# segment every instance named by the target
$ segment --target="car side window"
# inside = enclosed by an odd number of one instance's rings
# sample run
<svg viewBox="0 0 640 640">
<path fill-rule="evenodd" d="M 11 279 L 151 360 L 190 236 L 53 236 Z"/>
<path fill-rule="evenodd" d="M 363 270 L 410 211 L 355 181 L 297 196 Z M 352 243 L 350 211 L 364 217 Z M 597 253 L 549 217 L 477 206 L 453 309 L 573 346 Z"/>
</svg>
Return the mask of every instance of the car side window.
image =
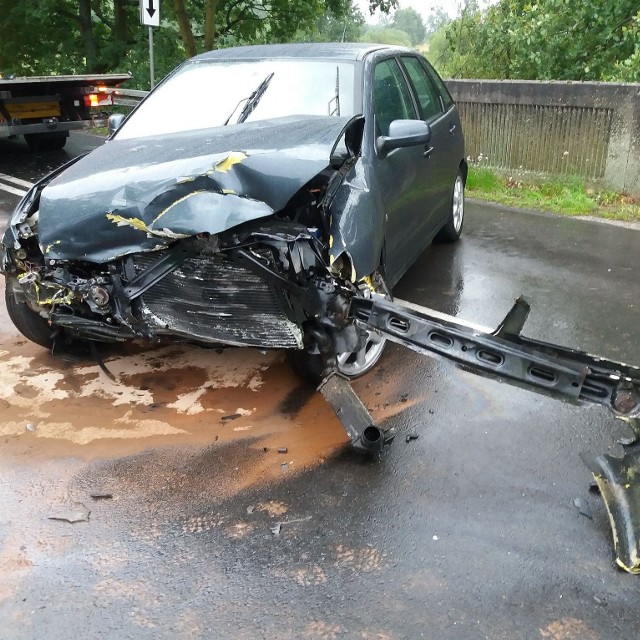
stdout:
<svg viewBox="0 0 640 640">
<path fill-rule="evenodd" d="M 435 87 L 418 59 L 414 57 L 406 57 L 402 56 L 402 61 L 417 95 L 422 117 L 426 122 L 442 112 L 442 108 L 438 93 Z"/>
<path fill-rule="evenodd" d="M 395 59 L 387 59 L 377 64 L 374 71 L 374 107 L 377 126 L 381 135 L 388 135 L 390 122 L 397 119 L 415 119 L 416 115 L 409 90 L 398 63 Z"/>
<path fill-rule="evenodd" d="M 441 97 L 445 111 L 448 111 L 450 107 L 455 103 L 445 84 L 433 67 L 424 60 L 423 64 L 436 87 Z"/>
</svg>

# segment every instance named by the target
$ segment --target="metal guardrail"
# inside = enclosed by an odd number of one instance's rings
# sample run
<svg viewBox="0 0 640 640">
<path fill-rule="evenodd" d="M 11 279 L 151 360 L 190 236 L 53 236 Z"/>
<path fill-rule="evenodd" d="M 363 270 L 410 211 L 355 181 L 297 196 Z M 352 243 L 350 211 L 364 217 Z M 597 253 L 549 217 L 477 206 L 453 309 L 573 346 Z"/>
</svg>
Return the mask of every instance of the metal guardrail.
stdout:
<svg viewBox="0 0 640 640">
<path fill-rule="evenodd" d="M 113 96 L 113 101 L 115 105 L 127 106 L 132 108 L 138 105 L 141 100 L 148 95 L 149 91 L 126 89 L 117 88 L 109 91 Z"/>
</svg>

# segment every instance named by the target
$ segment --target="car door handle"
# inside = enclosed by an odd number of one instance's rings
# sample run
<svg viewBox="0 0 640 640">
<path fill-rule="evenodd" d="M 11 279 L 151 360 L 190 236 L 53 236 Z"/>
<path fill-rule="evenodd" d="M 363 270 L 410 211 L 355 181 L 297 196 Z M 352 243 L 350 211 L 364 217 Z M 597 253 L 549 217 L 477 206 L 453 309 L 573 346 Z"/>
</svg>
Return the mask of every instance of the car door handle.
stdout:
<svg viewBox="0 0 640 640">
<path fill-rule="evenodd" d="M 433 153 L 434 147 L 428 147 L 424 152 L 424 158 L 425 156 L 428 160 L 431 156 L 432 151 Z"/>
<path fill-rule="evenodd" d="M 457 127 L 457 125 L 453 123 L 451 123 L 449 127 L 449 133 L 452 134 L 454 133 Z"/>
</svg>

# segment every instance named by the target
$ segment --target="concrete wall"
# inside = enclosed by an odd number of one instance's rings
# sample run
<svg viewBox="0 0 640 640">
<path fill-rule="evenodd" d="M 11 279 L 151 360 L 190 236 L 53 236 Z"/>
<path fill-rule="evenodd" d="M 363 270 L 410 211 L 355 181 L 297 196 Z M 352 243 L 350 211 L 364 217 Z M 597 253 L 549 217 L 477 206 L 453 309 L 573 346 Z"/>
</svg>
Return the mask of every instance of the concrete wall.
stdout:
<svg viewBox="0 0 640 640">
<path fill-rule="evenodd" d="M 492 167 L 511 170 L 519 169 L 563 175 L 576 175 L 595 180 L 621 191 L 640 195 L 640 84 L 477 80 L 448 80 L 447 85 L 459 106 L 465 135 L 467 156 L 489 158 L 482 163 Z"/>
</svg>

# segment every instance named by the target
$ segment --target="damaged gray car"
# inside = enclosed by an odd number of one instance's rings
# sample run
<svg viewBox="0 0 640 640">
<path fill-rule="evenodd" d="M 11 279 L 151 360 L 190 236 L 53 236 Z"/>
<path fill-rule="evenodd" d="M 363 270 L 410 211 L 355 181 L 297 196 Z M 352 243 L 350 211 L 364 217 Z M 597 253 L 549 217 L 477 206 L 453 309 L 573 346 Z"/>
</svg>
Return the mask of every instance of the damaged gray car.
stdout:
<svg viewBox="0 0 640 640">
<path fill-rule="evenodd" d="M 372 369 L 389 339 L 423 354 L 450 360 L 472 371 L 578 404 L 601 404 L 628 423 L 632 433 L 620 459 L 605 455 L 585 457 L 608 508 L 619 567 L 640 574 L 640 372 L 639 368 L 522 336 L 530 305 L 520 297 L 495 332 L 483 332 L 453 317 L 391 301 L 390 289 L 434 238 L 454 242 L 463 230 L 466 166 L 458 111 L 443 83 L 424 58 L 409 49 L 373 45 L 319 44 L 248 47 L 210 52 L 182 64 L 127 117 L 111 118 L 114 134 L 104 146 L 54 172 L 32 188 L 17 206 L 0 246 L 0 269 L 7 279 L 6 299 L 9 316 L 27 338 L 46 347 L 77 341 L 94 346 L 98 342 L 175 339 L 201 343 L 286 349 L 295 371 L 321 384 L 319 389 L 336 412 L 357 450 L 377 454 L 393 435 L 380 430 L 347 381 Z"/>
<path fill-rule="evenodd" d="M 8 277 L 7 304 L 11 318 L 25 336 L 41 345 L 76 338 L 98 341 L 175 338 L 207 343 L 289 349 L 294 368 L 305 377 L 321 378 L 326 364 L 322 354 L 336 357 L 339 371 L 353 378 L 373 368 L 385 346 L 381 335 L 358 327 L 346 316 L 351 296 L 384 296 L 435 236 L 454 242 L 462 230 L 464 209 L 463 192 L 467 172 L 459 114 L 446 88 L 427 61 L 413 51 L 377 45 L 261 45 L 217 51 L 193 58 L 174 71 L 123 123 L 115 116 L 110 126 L 118 128 L 107 144 L 44 179 L 20 202 L 5 236 L 2 269 Z"/>
</svg>

